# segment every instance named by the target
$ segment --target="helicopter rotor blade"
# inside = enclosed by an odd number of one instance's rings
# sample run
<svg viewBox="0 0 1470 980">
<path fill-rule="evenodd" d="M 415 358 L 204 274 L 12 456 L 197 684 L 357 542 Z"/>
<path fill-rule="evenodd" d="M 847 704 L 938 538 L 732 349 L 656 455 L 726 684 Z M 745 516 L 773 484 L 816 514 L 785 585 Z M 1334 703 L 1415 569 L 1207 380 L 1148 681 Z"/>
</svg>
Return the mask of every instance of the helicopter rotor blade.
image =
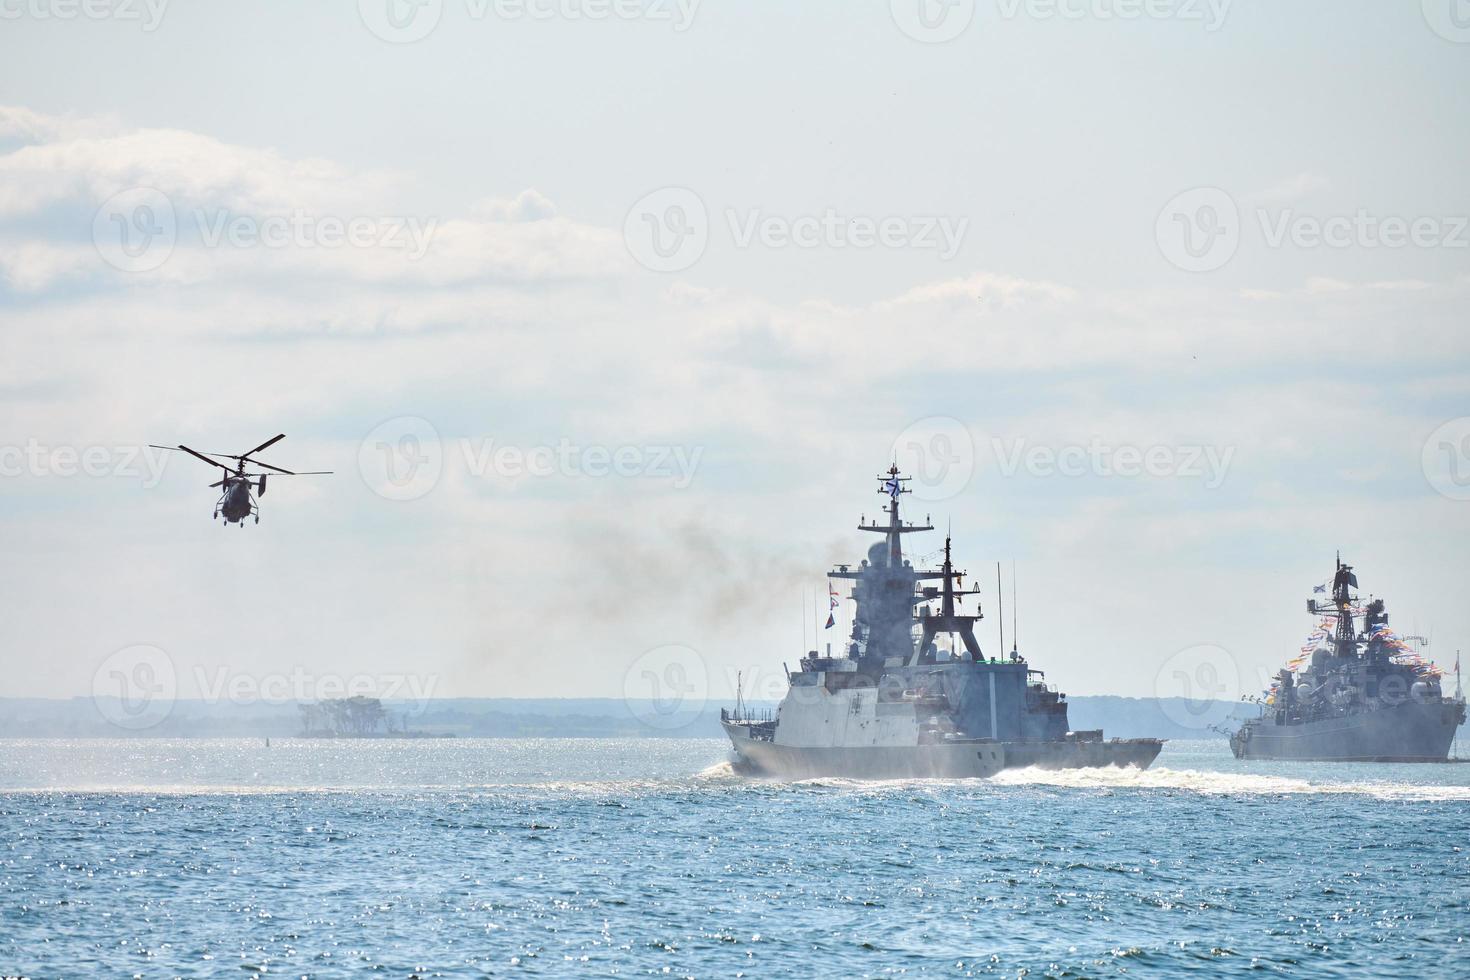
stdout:
<svg viewBox="0 0 1470 980">
<path fill-rule="evenodd" d="M 221 463 L 185 446 L 181 445 L 177 448 L 213 466 L 219 467 L 229 472 L 231 468 Z"/>
<path fill-rule="evenodd" d="M 291 471 L 287 470 L 249 458 L 247 453 L 247 457 L 242 457 L 242 462 L 250 465 L 254 465 L 268 469 L 280 474 L 291 475 L 296 475 Z"/>
<path fill-rule="evenodd" d="M 253 449 L 248 451 L 237 458 L 248 457 L 265 449 L 279 441 L 285 438 L 285 434 L 283 433 L 275 436 Z"/>
<path fill-rule="evenodd" d="M 239 457 L 227 454 L 208 452 L 202 452 L 201 455 L 225 459 L 238 459 Z M 155 448 L 168 451 L 180 451 L 180 447 L 176 446 L 165 446 L 154 444 L 149 444 L 149 448 Z"/>
<path fill-rule="evenodd" d="M 333 471 L 311 471 L 307 472 L 293 471 L 276 470 L 276 474 L 283 475 L 332 475 Z M 263 474 L 255 474 L 247 473 L 243 474 L 248 478 L 254 478 Z M 266 465 L 261 464 L 256 461 L 251 461 L 256 465 Z"/>
</svg>

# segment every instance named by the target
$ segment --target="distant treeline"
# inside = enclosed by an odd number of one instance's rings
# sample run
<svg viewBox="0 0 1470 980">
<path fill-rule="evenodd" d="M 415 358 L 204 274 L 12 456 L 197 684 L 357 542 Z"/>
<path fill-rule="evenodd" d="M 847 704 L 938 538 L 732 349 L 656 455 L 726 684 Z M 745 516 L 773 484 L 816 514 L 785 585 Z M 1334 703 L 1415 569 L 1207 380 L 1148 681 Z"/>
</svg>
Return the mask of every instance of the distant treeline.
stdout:
<svg viewBox="0 0 1470 980">
<path fill-rule="evenodd" d="M 721 737 L 718 702 L 669 714 L 650 702 L 629 702 L 617 699 L 436 699 L 425 702 L 383 702 L 397 729 L 406 727 L 418 732 L 473 737 Z M 156 724 L 142 728 L 122 727 L 109 719 L 124 717 L 113 705 L 100 705 L 88 697 L 65 700 L 0 698 L 0 737 L 288 737 L 303 734 L 303 710 L 296 702 L 244 703 L 178 700 Z M 1251 704 L 1080 695 L 1069 699 L 1071 727 L 1076 730 L 1101 729 L 1110 737 L 1223 738 L 1219 729 L 1230 729 L 1257 711 Z M 774 703 L 752 703 L 754 711 L 774 710 Z"/>
</svg>

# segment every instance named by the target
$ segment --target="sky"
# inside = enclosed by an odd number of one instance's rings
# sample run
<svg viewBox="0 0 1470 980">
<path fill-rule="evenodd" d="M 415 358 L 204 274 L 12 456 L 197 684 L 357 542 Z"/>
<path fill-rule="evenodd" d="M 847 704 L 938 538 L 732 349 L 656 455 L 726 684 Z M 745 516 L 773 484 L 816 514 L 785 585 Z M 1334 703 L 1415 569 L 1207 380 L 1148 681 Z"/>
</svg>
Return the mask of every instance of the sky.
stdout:
<svg viewBox="0 0 1470 980">
<path fill-rule="evenodd" d="M 1470 551 L 1470 9 L 1440 0 L 857 0 L 795 4 L 753 0 L 332 0 L 326 3 L 0 0 L 0 695 L 66 698 L 161 681 L 180 696 L 322 695 L 326 683 L 389 696 L 686 697 L 777 696 L 802 650 L 844 639 L 850 602 L 825 631 L 827 568 L 860 559 L 871 542 L 855 526 L 882 506 L 875 477 L 894 462 L 915 476 L 904 513 L 941 529 L 906 541 L 915 560 L 935 554 L 950 527 L 959 563 L 991 591 L 997 561 L 1017 584 L 1020 650 L 1069 693 L 1233 697 L 1258 691 L 1314 626 L 1304 604 L 1341 549 L 1402 634 L 1423 634 L 1446 667 L 1470 637 L 1463 591 Z M 333 475 L 271 481 L 257 527 L 213 523 L 209 468 L 151 443 L 237 454 L 283 431 L 264 461 Z M 996 651 L 996 600 L 984 596 L 981 643 Z"/>
</svg>

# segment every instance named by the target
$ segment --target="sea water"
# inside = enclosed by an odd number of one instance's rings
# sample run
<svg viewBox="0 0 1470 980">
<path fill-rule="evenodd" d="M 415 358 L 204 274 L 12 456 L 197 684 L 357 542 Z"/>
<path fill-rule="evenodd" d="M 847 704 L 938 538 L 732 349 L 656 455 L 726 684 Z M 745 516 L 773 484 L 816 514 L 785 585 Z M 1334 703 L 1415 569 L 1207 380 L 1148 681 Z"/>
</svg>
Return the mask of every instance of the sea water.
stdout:
<svg viewBox="0 0 1470 980">
<path fill-rule="evenodd" d="M 1221 975 L 1470 977 L 1470 766 L 1237 763 L 1222 741 L 1169 743 L 1152 770 L 1013 771 L 987 781 L 751 781 L 731 772 L 726 744 L 707 740 L 380 740 L 0 740 L 0 975 L 47 977 L 634 975 L 703 976 L 1214 976 Z"/>
</svg>

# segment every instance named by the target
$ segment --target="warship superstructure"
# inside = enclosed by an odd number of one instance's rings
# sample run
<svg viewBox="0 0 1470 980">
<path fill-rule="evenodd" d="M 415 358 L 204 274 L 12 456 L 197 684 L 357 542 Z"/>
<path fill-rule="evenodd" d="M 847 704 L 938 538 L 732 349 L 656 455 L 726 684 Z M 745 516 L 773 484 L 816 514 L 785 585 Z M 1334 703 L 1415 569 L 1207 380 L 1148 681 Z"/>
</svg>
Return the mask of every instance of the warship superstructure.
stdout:
<svg viewBox="0 0 1470 980">
<path fill-rule="evenodd" d="M 1338 557 L 1331 587 L 1331 603 L 1308 600 L 1308 611 L 1319 623 L 1298 655 L 1281 670 L 1265 693 L 1262 716 L 1248 720 L 1229 739 L 1236 758 L 1337 761 L 1444 762 L 1457 729 L 1467 718 L 1463 695 L 1447 696 L 1442 688 L 1443 672 L 1391 629 L 1384 601 L 1378 598 L 1359 599 L 1356 573 Z"/>
<path fill-rule="evenodd" d="M 854 778 L 982 777 L 1015 767 L 1059 768 L 1151 765 L 1163 745 L 1159 739 L 1104 740 L 1102 731 L 1070 731 L 1066 695 L 1056 692 L 1014 647 L 1008 655 L 985 656 L 975 635 L 980 591 L 963 589 L 964 573 L 954 569 L 948 536 L 939 570 L 918 570 L 903 556 L 903 537 L 934 528 L 905 522 L 899 516 L 906 480 L 895 467 L 878 479 L 887 498 L 886 523 L 860 521 L 859 530 L 884 535 L 856 568 L 842 564 L 829 573 L 829 582 L 850 582 L 854 613 L 849 646 L 840 657 L 809 652 L 789 676 L 789 690 L 772 718 L 754 718 L 739 705 L 734 713 L 722 709 L 722 721 L 742 771 L 788 778 L 836 776 Z M 965 614 L 960 607 L 973 596 L 975 614 Z M 938 648 L 940 637 L 948 637 L 948 650 Z"/>
</svg>

